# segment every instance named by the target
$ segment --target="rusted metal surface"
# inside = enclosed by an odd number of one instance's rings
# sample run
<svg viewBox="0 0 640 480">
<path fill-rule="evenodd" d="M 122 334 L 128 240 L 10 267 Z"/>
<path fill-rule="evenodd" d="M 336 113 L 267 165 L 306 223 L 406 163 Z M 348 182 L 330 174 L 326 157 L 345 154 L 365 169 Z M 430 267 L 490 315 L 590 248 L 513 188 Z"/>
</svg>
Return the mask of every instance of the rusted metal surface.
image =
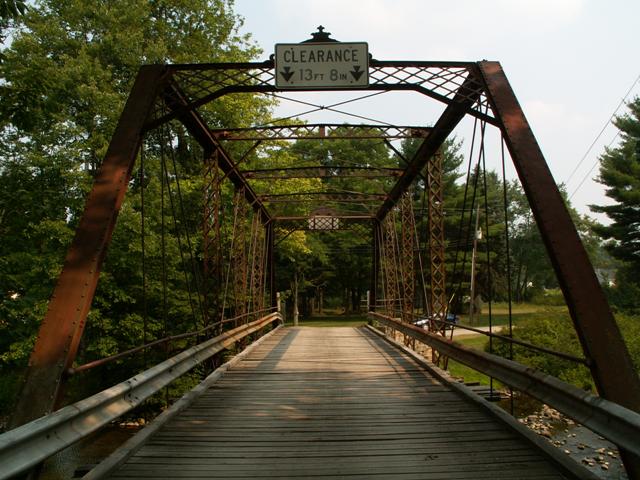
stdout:
<svg viewBox="0 0 640 480">
<path fill-rule="evenodd" d="M 627 408 L 640 412 L 640 380 L 635 371 L 628 351 L 593 268 L 542 153 L 499 62 L 479 62 L 478 66 L 486 85 L 492 105 L 498 116 L 503 135 L 547 250 L 566 301 L 585 355 L 591 362 L 591 372 L 600 395 Z M 623 459 L 630 477 L 640 477 L 640 460 L 623 453 Z"/>
<path fill-rule="evenodd" d="M 183 108 L 186 103 L 184 95 L 175 84 L 172 84 L 163 91 L 163 97 L 167 103 L 167 106 L 171 111 L 176 112 L 178 118 L 187 130 L 202 147 L 206 153 L 218 150 L 218 165 L 225 175 L 232 182 L 236 188 L 243 190 L 247 201 L 255 211 L 259 211 L 265 222 L 270 219 L 270 215 L 267 209 L 262 204 L 257 197 L 255 193 L 229 155 L 219 142 L 212 136 L 206 123 L 203 119 L 196 111 Z"/>
<path fill-rule="evenodd" d="M 273 311 L 273 307 L 250 312 L 238 317 L 233 317 L 217 323 L 209 325 L 199 330 L 165 337 L 131 349 L 74 367 L 67 370 L 66 374 L 70 376 L 99 367 L 117 360 L 128 357 L 144 350 L 175 341 L 196 336 L 201 336 L 217 328 L 220 324 L 229 323 L 235 323 L 240 319 L 250 316 L 260 316 Z"/>
<path fill-rule="evenodd" d="M 269 194 L 262 194 L 258 195 L 258 199 L 263 203 L 310 202 L 308 201 L 321 202 L 329 202 L 333 201 L 338 202 L 358 203 L 363 202 L 379 202 L 386 198 L 386 194 L 361 193 L 353 192 L 348 193 L 334 192 L 291 192 L 293 193 Z"/>
<path fill-rule="evenodd" d="M 219 151 L 215 150 L 210 156 L 205 157 L 204 166 L 204 195 L 203 242 L 203 262 L 205 291 L 204 295 L 205 323 L 218 321 L 221 317 L 220 293 L 222 285 L 222 249 L 221 224 L 222 205 L 221 198 L 221 184 L 222 180 L 218 163 Z"/>
<path fill-rule="evenodd" d="M 369 296 L 369 303 L 368 307 L 369 311 L 375 311 L 377 304 L 381 257 L 380 246 L 381 231 L 380 223 L 376 221 L 373 221 L 371 226 L 372 234 L 372 260 Z"/>
<path fill-rule="evenodd" d="M 473 99 L 469 114 L 494 125 L 495 121 L 481 85 L 466 81 L 474 75 L 476 64 L 472 62 L 427 62 L 405 61 L 386 61 L 370 60 L 369 65 L 370 86 L 363 90 L 384 91 L 416 91 L 448 105 L 456 104 L 461 98 Z M 185 114 L 226 94 L 239 93 L 271 93 L 279 91 L 275 85 L 275 75 L 274 62 L 270 60 L 263 62 L 172 65 L 169 67 L 176 85 L 184 92 L 184 103 L 169 113 L 158 115 L 147 124 L 146 128 L 151 129 Z"/>
<path fill-rule="evenodd" d="M 277 292 L 275 282 L 275 266 L 274 243 L 275 236 L 274 233 L 274 224 L 273 220 L 267 223 L 265 227 L 266 231 L 266 264 L 268 280 L 267 280 L 270 299 L 270 305 L 273 309 L 277 307 Z"/>
<path fill-rule="evenodd" d="M 248 207 L 246 202 L 244 189 L 240 188 L 235 192 L 233 200 L 234 216 L 233 236 L 232 245 L 232 259 L 234 303 L 235 307 L 234 314 L 236 317 L 244 315 L 247 311 L 248 288 L 248 277 L 247 234 L 248 227 L 247 223 Z"/>
<path fill-rule="evenodd" d="M 385 289 L 385 302 L 386 310 L 390 316 L 396 310 L 401 311 L 401 295 L 399 285 L 398 271 L 397 238 L 395 215 L 395 211 L 391 211 L 382 223 L 383 236 L 382 255 L 384 265 Z"/>
<path fill-rule="evenodd" d="M 499 113 L 504 137 L 530 205 L 565 297 L 586 357 L 592 359 L 593 363 L 591 370 L 599 392 L 604 397 L 633 410 L 640 411 L 640 381 L 634 370 L 629 354 L 595 273 L 558 189 L 534 136 L 499 63 L 495 62 L 480 62 L 479 67 L 485 80 L 495 110 Z"/>
<path fill-rule="evenodd" d="M 281 180 L 305 178 L 329 178 L 333 179 L 346 177 L 351 178 L 362 178 L 371 179 L 397 177 L 402 174 L 403 169 L 397 168 L 393 168 L 354 166 L 313 166 L 309 167 L 297 167 L 275 168 L 241 171 L 246 179 L 276 179 Z"/>
<path fill-rule="evenodd" d="M 379 313 L 371 312 L 369 317 L 381 323 L 436 349 L 449 357 L 502 382 L 551 406 L 574 420 L 622 447 L 634 455 L 640 455 L 640 443 L 636 441 L 640 436 L 640 414 L 601 397 L 596 396 L 547 374 L 505 358 L 458 344 L 441 336 L 418 327 L 404 323 Z"/>
<path fill-rule="evenodd" d="M 84 438 L 141 404 L 150 396 L 203 361 L 251 334 L 259 331 L 275 322 L 282 323 L 282 317 L 276 312 L 249 324 L 236 328 L 188 349 L 173 357 L 127 380 L 90 397 L 63 408 L 44 418 L 38 419 L 0 435 L 0 479 L 7 479 L 27 470 L 45 459 Z"/>
<path fill-rule="evenodd" d="M 251 305 L 248 310 L 261 310 L 264 306 L 264 286 L 265 244 L 265 231 L 258 215 L 254 215 L 252 233 L 253 238 L 251 260 L 252 264 L 251 271 L 251 282 L 250 286 L 251 290 Z"/>
<path fill-rule="evenodd" d="M 446 285 L 445 245 L 444 234 L 444 209 L 442 151 L 440 149 L 427 164 L 427 184 L 428 230 L 430 266 L 430 286 L 429 290 L 430 300 L 430 311 L 433 318 L 445 319 L 447 310 Z M 446 329 L 444 323 L 439 329 L 435 322 L 431 322 L 430 326 L 444 334 Z"/>
<path fill-rule="evenodd" d="M 478 100 L 481 94 L 478 80 L 474 74 L 466 78 L 465 83 L 461 88 L 465 93 L 455 97 L 442 114 L 434 126 L 429 136 L 424 140 L 402 175 L 389 193 L 388 197 L 378 210 L 376 216 L 381 222 L 399 200 L 402 195 L 415 181 L 427 163 L 431 159 L 463 117 L 470 112 L 472 107 Z M 474 96 L 467 92 L 475 92 Z"/>
<path fill-rule="evenodd" d="M 413 316 L 415 289 L 415 253 L 416 249 L 415 240 L 415 221 L 413 209 L 413 194 L 411 189 L 404 194 L 400 202 L 400 219 L 401 217 L 399 260 L 400 264 L 402 296 L 402 319 L 406 322 L 411 322 Z"/>
<path fill-rule="evenodd" d="M 99 277 L 100 271 L 122 202 L 124 198 L 141 141 L 141 132 L 154 101 L 158 86 L 162 83 L 166 68 L 160 66 L 142 67 L 137 77 L 105 157 L 86 202 L 84 210 L 42 323 L 29 362 L 28 372 L 18 405 L 11 419 L 11 426 L 15 427 L 57 409 L 63 374 L 73 364 Z"/>
<path fill-rule="evenodd" d="M 212 134 L 218 139 L 227 141 L 296 140 L 319 139 L 327 140 L 350 139 L 373 139 L 382 138 L 391 139 L 424 138 L 428 135 L 430 129 L 426 127 L 405 126 L 369 125 L 321 124 L 301 124 L 297 125 L 279 125 L 247 128 L 225 129 L 213 129 Z"/>
</svg>

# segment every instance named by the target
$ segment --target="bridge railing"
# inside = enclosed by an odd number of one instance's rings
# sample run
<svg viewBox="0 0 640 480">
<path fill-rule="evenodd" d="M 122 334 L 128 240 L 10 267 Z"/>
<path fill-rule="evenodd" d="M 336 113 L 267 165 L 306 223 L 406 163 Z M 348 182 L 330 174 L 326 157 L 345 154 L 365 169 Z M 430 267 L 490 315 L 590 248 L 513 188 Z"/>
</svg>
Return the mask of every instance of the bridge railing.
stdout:
<svg viewBox="0 0 640 480">
<path fill-rule="evenodd" d="M 232 329 L 188 349 L 110 388 L 0 435 L 0 479 L 10 478 L 33 467 L 53 455 L 87 436 L 140 405 L 143 401 L 169 384 L 199 364 L 237 342 L 273 324 L 282 323 L 282 316 L 278 313 L 272 313 L 259 319 Z"/>
<path fill-rule="evenodd" d="M 489 353 L 464 346 L 440 335 L 426 330 L 422 328 L 376 312 L 369 312 L 369 317 L 376 323 L 390 328 L 422 343 L 459 362 L 500 381 L 516 390 L 523 392 L 541 401 L 611 441 L 627 452 L 640 457 L 640 414 L 600 397 L 596 396 L 549 375 L 511 360 Z"/>
</svg>

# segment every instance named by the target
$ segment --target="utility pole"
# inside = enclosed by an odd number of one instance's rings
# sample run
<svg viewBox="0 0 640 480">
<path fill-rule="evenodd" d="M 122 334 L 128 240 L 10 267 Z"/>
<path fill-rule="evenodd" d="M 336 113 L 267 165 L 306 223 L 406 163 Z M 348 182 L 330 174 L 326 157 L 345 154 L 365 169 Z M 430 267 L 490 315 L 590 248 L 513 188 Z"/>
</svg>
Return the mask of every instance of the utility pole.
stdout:
<svg viewBox="0 0 640 480">
<path fill-rule="evenodd" d="M 479 230 L 479 211 L 480 207 L 478 204 L 476 211 L 476 217 L 475 221 L 473 245 L 471 264 L 470 296 L 469 312 L 471 325 L 473 325 L 475 321 L 476 307 L 475 302 L 476 278 L 476 257 L 478 240 L 481 239 L 482 234 Z"/>
</svg>

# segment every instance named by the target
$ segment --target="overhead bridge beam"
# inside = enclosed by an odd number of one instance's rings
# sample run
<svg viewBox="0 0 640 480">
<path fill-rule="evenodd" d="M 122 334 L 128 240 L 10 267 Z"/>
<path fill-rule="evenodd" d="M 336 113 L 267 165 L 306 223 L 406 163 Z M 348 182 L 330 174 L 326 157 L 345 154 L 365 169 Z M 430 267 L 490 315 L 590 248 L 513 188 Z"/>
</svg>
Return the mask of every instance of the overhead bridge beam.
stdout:
<svg viewBox="0 0 640 480">
<path fill-rule="evenodd" d="M 442 114 L 432 129 L 430 133 L 425 139 L 399 179 L 390 192 L 387 198 L 376 214 L 377 221 L 383 221 L 387 214 L 398 202 L 402 196 L 416 180 L 427 163 L 442 145 L 461 120 L 471 109 L 480 96 L 480 92 L 476 75 L 470 74 L 458 91 L 465 94 L 458 93 Z"/>
<path fill-rule="evenodd" d="M 319 139 L 324 140 L 353 139 L 393 139 L 426 138 L 431 129 L 426 127 L 406 126 L 330 124 L 298 124 L 300 125 L 270 126 L 232 129 L 215 129 L 211 130 L 212 135 L 219 140 L 232 141 L 305 140 Z"/>
<path fill-rule="evenodd" d="M 203 148 L 205 152 L 212 153 L 216 151 L 219 153 L 218 164 L 220 168 L 234 185 L 237 190 L 243 190 L 246 199 L 253 209 L 261 214 L 263 223 L 267 223 L 271 217 L 268 211 L 246 180 L 229 155 L 219 142 L 211 133 L 203 118 L 199 115 L 195 109 L 187 110 L 183 109 L 187 104 L 186 97 L 174 81 L 167 88 L 165 100 L 171 110 L 181 113 L 178 117 L 187 130 L 198 142 Z"/>
<path fill-rule="evenodd" d="M 338 166 L 320 166 L 273 168 L 249 170 L 241 171 L 246 179 L 273 179 L 282 180 L 306 178 L 324 178 L 328 179 L 353 178 L 363 178 L 367 179 L 382 178 L 394 178 L 400 176 L 405 169 L 389 167 L 360 167 Z"/>
</svg>

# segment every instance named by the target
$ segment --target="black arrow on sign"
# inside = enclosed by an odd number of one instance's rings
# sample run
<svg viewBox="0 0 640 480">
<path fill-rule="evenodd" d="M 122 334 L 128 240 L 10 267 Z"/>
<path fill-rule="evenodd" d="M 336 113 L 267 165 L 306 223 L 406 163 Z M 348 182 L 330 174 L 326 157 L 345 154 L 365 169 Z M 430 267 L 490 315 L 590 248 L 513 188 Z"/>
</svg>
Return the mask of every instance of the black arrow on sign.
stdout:
<svg viewBox="0 0 640 480">
<path fill-rule="evenodd" d="M 354 70 L 350 72 L 357 82 L 364 73 L 365 72 L 360 70 L 361 67 L 359 66 L 353 66 Z"/>
<path fill-rule="evenodd" d="M 284 80 L 288 82 L 294 74 L 294 72 L 287 66 L 288 67 L 284 67 L 284 71 L 281 71 L 280 73 L 284 79 Z"/>
</svg>

